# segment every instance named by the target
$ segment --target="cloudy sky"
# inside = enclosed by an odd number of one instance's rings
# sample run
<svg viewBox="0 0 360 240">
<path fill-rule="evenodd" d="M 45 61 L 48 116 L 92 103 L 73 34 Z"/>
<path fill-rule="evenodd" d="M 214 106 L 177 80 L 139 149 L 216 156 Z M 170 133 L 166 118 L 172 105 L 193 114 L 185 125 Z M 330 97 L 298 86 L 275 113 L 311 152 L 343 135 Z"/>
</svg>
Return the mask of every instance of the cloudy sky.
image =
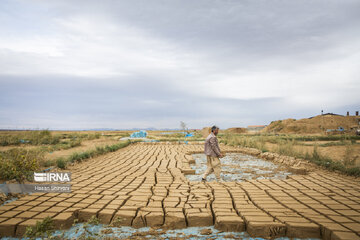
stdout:
<svg viewBox="0 0 360 240">
<path fill-rule="evenodd" d="M 343 114 L 360 110 L 360 1 L 356 0 L 291 0 L 123 0 L 82 1 L 58 0 L 0 0 L 0 128 L 46 128 L 55 129 L 98 128 L 131 128 L 135 127 L 178 128 L 180 120 L 186 122 L 191 129 L 216 124 L 223 128 L 262 124 L 268 124 L 273 120 L 288 118 L 303 118 L 318 115 L 322 111 Z"/>
</svg>

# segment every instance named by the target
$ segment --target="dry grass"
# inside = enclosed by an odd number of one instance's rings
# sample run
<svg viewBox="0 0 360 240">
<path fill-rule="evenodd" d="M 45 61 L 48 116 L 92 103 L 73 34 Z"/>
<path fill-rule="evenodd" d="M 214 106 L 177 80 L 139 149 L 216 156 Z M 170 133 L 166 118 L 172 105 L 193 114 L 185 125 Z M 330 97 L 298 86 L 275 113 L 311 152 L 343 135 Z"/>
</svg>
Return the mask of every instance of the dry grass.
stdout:
<svg viewBox="0 0 360 240">
<path fill-rule="evenodd" d="M 358 149 L 360 149 L 360 144 L 355 141 L 360 137 L 356 136 L 348 136 L 344 135 L 340 136 L 310 136 L 288 135 L 273 135 L 269 134 L 261 135 L 247 135 L 226 133 L 219 136 L 219 137 L 223 143 L 233 146 L 240 146 L 254 148 L 261 150 L 262 152 L 269 151 L 292 157 L 305 159 L 330 170 L 336 170 L 351 175 L 360 176 L 360 169 L 359 162 L 360 158 Z M 327 141 L 325 140 L 332 141 L 331 144 L 322 143 L 321 146 L 317 144 L 316 140 Z M 340 158 L 334 158 L 334 156 L 339 156 L 339 147 L 341 147 Z M 307 143 L 311 141 L 311 145 Z"/>
<path fill-rule="evenodd" d="M 0 180 L 10 180 L 14 179 L 20 182 L 27 180 L 32 182 L 33 172 L 42 170 L 49 167 L 54 166 L 64 169 L 70 160 L 77 161 L 119 149 L 127 144 L 114 139 L 121 136 L 128 135 L 127 133 L 117 132 L 105 136 L 97 132 L 51 132 L 47 130 L 41 131 L 0 131 L 0 138 L 1 144 L 7 146 L 0 150 Z"/>
</svg>

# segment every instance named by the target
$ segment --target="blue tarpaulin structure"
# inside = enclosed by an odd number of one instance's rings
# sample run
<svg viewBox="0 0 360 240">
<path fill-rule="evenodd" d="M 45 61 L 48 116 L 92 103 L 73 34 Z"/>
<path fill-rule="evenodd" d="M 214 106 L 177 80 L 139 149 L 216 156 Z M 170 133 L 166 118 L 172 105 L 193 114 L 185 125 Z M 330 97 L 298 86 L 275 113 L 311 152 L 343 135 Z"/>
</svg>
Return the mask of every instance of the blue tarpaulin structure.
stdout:
<svg viewBox="0 0 360 240">
<path fill-rule="evenodd" d="M 142 130 L 141 131 L 132 133 L 130 137 L 133 138 L 146 138 L 147 136 L 147 132 Z"/>
<path fill-rule="evenodd" d="M 191 133 L 188 133 L 188 135 L 187 133 L 185 137 L 191 137 L 195 136 Z"/>
</svg>

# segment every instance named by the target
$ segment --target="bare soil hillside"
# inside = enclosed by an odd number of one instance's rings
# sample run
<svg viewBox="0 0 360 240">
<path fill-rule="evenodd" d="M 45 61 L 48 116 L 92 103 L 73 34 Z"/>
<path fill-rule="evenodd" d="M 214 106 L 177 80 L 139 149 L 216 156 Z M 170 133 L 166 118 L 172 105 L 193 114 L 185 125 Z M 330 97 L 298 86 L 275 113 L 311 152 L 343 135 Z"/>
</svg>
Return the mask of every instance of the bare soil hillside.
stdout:
<svg viewBox="0 0 360 240">
<path fill-rule="evenodd" d="M 268 126 L 262 130 L 262 132 L 269 133 L 288 133 L 311 134 L 324 133 L 328 129 L 337 129 L 340 127 L 344 128 L 346 131 L 350 131 L 350 129 L 355 127 L 359 125 L 360 117 L 358 116 L 345 116 L 330 114 L 323 114 L 325 115 L 320 115 L 310 118 L 295 120 L 297 119 L 289 119 L 274 121 Z"/>
<path fill-rule="evenodd" d="M 238 127 L 239 128 L 230 128 L 226 130 L 227 132 L 232 133 L 246 133 L 247 131 L 247 129 L 246 128 L 242 128 Z"/>
</svg>

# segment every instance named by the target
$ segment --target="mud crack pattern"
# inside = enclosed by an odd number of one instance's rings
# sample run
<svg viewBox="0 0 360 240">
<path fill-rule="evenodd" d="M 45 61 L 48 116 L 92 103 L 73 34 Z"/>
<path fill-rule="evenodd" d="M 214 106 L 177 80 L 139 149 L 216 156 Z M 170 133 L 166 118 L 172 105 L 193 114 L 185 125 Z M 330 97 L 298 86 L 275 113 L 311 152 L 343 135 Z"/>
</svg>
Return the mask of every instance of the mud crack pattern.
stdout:
<svg viewBox="0 0 360 240">
<path fill-rule="evenodd" d="M 75 218 L 85 222 L 93 216 L 99 218 L 101 223 L 119 226 L 146 227 L 158 227 L 174 229 L 197 226 L 212 226 L 223 231 L 247 231 L 251 236 L 270 238 L 285 236 L 303 238 L 342 239 L 360 239 L 360 183 L 352 179 L 324 172 L 314 172 L 307 175 L 290 175 L 287 179 L 281 180 L 268 179 L 218 183 L 214 182 L 201 183 L 189 181 L 184 175 L 194 173 L 189 164 L 194 161 L 188 153 L 202 151 L 203 145 L 155 144 L 138 143 L 115 152 L 80 163 L 70 169 L 72 173 L 72 193 L 34 193 L 0 207 L 0 236 L 23 236 L 27 226 L 34 226 L 36 222 L 50 215 L 58 229 L 65 229 L 71 226 Z M 235 151 L 231 148 L 223 147 L 223 151 Z"/>
</svg>

